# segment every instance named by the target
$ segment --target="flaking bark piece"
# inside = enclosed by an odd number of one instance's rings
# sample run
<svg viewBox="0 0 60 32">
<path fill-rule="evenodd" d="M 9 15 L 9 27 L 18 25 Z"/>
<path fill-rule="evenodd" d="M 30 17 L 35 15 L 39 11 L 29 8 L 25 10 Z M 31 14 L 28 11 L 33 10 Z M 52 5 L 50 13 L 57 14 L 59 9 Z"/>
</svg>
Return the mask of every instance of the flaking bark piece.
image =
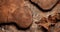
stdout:
<svg viewBox="0 0 60 32">
<path fill-rule="evenodd" d="M 18 8 L 13 14 L 13 16 L 16 21 L 15 21 L 20 27 L 24 28 L 29 27 L 32 23 L 32 15 L 30 9 L 26 8 L 28 7 L 23 7 L 22 9 Z"/>
<path fill-rule="evenodd" d="M 46 30 L 47 29 L 48 31 L 50 23 L 48 23 L 47 18 L 43 17 L 44 18 L 41 18 L 39 22 L 37 22 L 35 23 L 39 26 L 43 26 Z"/>
<path fill-rule="evenodd" d="M 0 8 L 0 25 L 2 23 L 9 23 L 13 22 L 17 24 L 20 28 L 28 28 L 32 23 L 32 14 L 30 9 L 26 6 L 23 4 L 25 3 L 24 0 L 4 0 L 6 1 L 3 0 L 3 1 L 3 2 L 0 2 L 1 3 Z M 0 1 L 2 1 L 2 0 L 1 0 Z M 3 3 L 3 4 L 2 5 L 2 3 Z M 8 25 L 9 24 L 7 24 L 7 25 Z"/>
<path fill-rule="evenodd" d="M 58 0 L 30 0 L 40 6 L 42 9 L 46 10 L 51 8 L 56 4 Z"/>
</svg>

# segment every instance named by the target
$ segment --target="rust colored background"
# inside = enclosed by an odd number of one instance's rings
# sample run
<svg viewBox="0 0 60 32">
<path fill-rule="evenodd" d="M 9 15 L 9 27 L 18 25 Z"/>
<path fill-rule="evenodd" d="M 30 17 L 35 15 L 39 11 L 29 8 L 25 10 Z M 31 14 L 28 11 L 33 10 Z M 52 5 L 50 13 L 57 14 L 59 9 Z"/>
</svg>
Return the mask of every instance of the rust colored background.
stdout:
<svg viewBox="0 0 60 32">
<path fill-rule="evenodd" d="M 0 0 L 0 32 L 60 32 L 60 0 Z"/>
</svg>

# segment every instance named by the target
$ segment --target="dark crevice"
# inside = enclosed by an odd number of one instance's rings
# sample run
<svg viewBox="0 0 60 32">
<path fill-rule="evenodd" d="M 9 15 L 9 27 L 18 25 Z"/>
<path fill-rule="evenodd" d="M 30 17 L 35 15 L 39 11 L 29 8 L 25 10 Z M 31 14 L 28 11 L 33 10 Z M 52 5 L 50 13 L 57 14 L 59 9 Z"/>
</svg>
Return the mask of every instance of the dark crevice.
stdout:
<svg viewBox="0 0 60 32">
<path fill-rule="evenodd" d="M 30 3 L 37 7 L 37 8 L 43 12 L 48 12 L 53 10 L 51 9 L 55 9 L 54 8 L 59 2 L 59 0 L 57 2 L 52 8 L 46 10 L 46 9 L 41 8 L 38 4 L 33 2 L 30 0 L 29 1 Z"/>
<path fill-rule="evenodd" d="M 60 22 L 60 19 L 56 19 L 56 22 Z"/>
<path fill-rule="evenodd" d="M 0 23 L 0 27 L 7 25 L 10 26 L 8 25 L 12 25 L 17 26 L 15 27 L 19 30 L 25 30 L 29 29 L 31 25 L 29 27 L 25 28 L 23 28 L 18 25 L 14 22 L 11 22 L 7 23 Z"/>
<path fill-rule="evenodd" d="M 56 18 L 56 22 L 60 22 L 60 13 L 58 13 L 58 17 L 59 19 Z"/>
<path fill-rule="evenodd" d="M 48 30 L 42 26 L 43 27 L 41 27 L 43 32 L 48 32 Z"/>
<path fill-rule="evenodd" d="M 56 24 L 52 24 L 48 27 L 54 27 L 55 25 Z"/>
</svg>

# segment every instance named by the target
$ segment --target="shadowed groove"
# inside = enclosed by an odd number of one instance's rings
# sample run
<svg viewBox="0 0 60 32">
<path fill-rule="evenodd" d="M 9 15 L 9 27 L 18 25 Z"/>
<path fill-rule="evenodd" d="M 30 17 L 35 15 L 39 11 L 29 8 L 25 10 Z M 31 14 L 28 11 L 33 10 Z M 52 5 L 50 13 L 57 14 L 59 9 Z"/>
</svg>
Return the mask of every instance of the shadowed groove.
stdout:
<svg viewBox="0 0 60 32">
<path fill-rule="evenodd" d="M 28 1 L 35 6 L 40 10 L 43 12 L 48 12 L 53 10 L 55 6 L 59 3 L 60 0 L 58 0 L 56 4 L 51 8 L 46 10 L 42 8 L 36 3 L 35 3 L 30 0 Z"/>
<path fill-rule="evenodd" d="M 18 25 L 14 22 L 10 22 L 8 23 L 0 23 L 0 27 L 7 25 L 10 26 L 8 25 L 13 25 L 14 26 L 19 30 L 25 30 L 29 29 L 31 25 L 29 27 L 25 28 L 23 28 Z"/>
</svg>

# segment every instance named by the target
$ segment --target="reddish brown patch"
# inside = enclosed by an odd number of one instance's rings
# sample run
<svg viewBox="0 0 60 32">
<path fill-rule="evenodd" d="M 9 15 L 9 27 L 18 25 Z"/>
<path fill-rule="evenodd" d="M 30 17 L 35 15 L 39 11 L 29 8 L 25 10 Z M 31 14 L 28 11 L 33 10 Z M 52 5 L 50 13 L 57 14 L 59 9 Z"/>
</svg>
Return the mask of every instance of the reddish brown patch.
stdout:
<svg viewBox="0 0 60 32">
<path fill-rule="evenodd" d="M 32 16 L 31 12 L 29 8 L 24 6 L 24 0 L 10 0 L 6 1 L 8 0 L 3 1 L 5 0 L 0 0 L 0 24 L 3 23 L 7 23 L 14 22 L 20 27 L 25 28 L 29 27 L 32 23 Z"/>
</svg>

